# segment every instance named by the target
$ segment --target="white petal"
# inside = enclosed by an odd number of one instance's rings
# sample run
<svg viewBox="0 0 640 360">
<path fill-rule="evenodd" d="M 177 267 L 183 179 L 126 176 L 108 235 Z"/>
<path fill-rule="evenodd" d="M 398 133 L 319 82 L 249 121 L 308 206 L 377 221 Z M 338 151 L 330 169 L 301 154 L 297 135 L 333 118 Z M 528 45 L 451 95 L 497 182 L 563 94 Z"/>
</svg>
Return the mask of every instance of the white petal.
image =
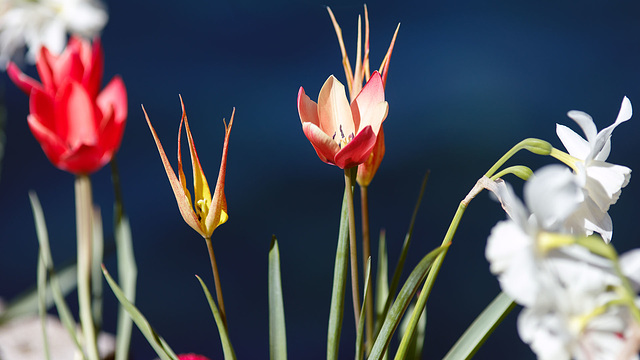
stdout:
<svg viewBox="0 0 640 360">
<path fill-rule="evenodd" d="M 627 167 L 608 163 L 600 161 L 592 161 L 586 168 L 587 178 L 585 188 L 588 191 L 589 195 L 603 211 L 607 211 L 611 205 L 616 203 L 620 195 L 622 188 L 626 186 L 630 179 L 631 170 Z"/>
<path fill-rule="evenodd" d="M 591 143 L 594 141 L 597 135 L 597 129 L 593 120 L 590 115 L 581 111 L 573 110 L 569 111 L 567 115 L 577 123 L 582 129 L 586 136 L 587 141 Z"/>
<path fill-rule="evenodd" d="M 631 103 L 626 96 L 623 100 L 617 119 L 613 124 L 606 128 L 601 130 L 597 135 L 595 140 L 589 140 L 592 147 L 592 158 L 596 158 L 603 161 L 607 158 L 611 146 L 606 144 L 610 142 L 610 138 L 613 131 L 618 125 L 630 119 L 632 115 L 632 110 Z"/>
<path fill-rule="evenodd" d="M 591 152 L 591 148 L 589 144 L 586 140 L 569 128 L 563 125 L 556 124 L 556 132 L 562 143 L 569 153 L 571 155 L 581 160 L 585 160 L 590 153 Z"/>
<path fill-rule="evenodd" d="M 620 260 L 620 266 L 623 273 L 631 281 L 634 291 L 638 292 L 640 289 L 640 249 L 634 249 L 621 255 Z"/>
<path fill-rule="evenodd" d="M 545 230 L 562 230 L 562 225 L 565 221 L 584 199 L 583 192 L 577 183 L 575 175 L 566 167 L 559 165 L 550 165 L 542 168 L 535 172 L 533 177 L 527 181 L 524 187 L 524 193 L 525 201 L 532 214 L 536 217 L 540 226 Z"/>
</svg>

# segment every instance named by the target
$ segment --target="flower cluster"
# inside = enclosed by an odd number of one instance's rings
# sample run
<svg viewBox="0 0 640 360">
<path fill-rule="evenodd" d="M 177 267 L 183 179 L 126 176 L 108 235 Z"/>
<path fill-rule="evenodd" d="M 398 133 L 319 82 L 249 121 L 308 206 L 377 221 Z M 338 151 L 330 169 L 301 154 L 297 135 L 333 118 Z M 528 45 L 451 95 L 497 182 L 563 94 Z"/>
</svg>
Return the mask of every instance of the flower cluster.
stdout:
<svg viewBox="0 0 640 360">
<path fill-rule="evenodd" d="M 640 287 L 636 281 L 640 264 L 640 249 L 624 254 L 618 259 L 607 244 L 611 238 L 611 221 L 606 211 L 618 198 L 621 190 L 629 181 L 630 168 L 604 162 L 609 154 L 611 131 L 620 123 L 631 118 L 631 103 L 625 98 L 617 120 L 614 124 L 598 133 L 591 118 L 585 113 L 573 111 L 568 114 L 583 128 L 587 137 L 586 141 L 564 126 L 558 124 L 558 135 L 571 155 L 563 157 L 576 171 L 572 171 L 562 165 L 549 165 L 535 172 L 524 186 L 524 203 L 517 198 L 509 185 L 499 180 L 495 192 L 509 216 L 508 220 L 500 222 L 494 227 L 487 241 L 486 256 L 490 263 L 491 272 L 497 274 L 502 290 L 524 308 L 518 319 L 518 330 L 521 337 L 541 359 L 637 359 L 637 305 L 640 301 L 636 295 Z M 602 238 L 590 236 L 594 232 L 600 234 Z"/>
</svg>

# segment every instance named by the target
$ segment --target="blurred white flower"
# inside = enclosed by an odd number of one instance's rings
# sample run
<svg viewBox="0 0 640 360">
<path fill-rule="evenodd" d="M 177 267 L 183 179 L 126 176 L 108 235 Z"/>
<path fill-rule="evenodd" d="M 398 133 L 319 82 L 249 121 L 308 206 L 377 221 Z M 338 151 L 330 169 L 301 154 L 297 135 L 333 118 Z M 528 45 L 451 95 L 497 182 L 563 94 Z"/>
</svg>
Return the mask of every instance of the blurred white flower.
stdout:
<svg viewBox="0 0 640 360">
<path fill-rule="evenodd" d="M 5 69 L 7 63 L 15 57 L 21 58 L 23 47 L 27 47 L 26 61 L 34 64 L 36 56 L 41 46 L 46 46 L 53 54 L 60 54 L 64 48 L 67 40 L 67 33 L 73 34 L 88 38 L 98 35 L 108 20 L 108 15 L 103 5 L 97 0 L 0 0 L 0 69 Z"/>
<path fill-rule="evenodd" d="M 491 272 L 497 275 L 502 289 L 517 302 L 522 305 L 531 306 L 552 301 L 546 296 L 553 293 L 553 288 L 559 285 L 552 274 L 544 269 L 549 259 L 548 252 L 556 246 L 549 242 L 562 241 L 554 233 L 562 234 L 564 221 L 584 199 L 582 190 L 577 183 L 575 177 L 568 168 L 558 165 L 550 165 L 537 171 L 524 187 L 524 194 L 527 207 L 517 198 L 508 184 L 500 182 L 496 194 L 511 219 L 498 223 L 493 229 L 488 239 L 485 255 L 489 262 Z M 554 250 L 552 254 L 562 254 L 562 250 Z"/>
<path fill-rule="evenodd" d="M 605 293 L 586 295 L 580 292 L 569 291 L 557 292 L 556 302 L 553 307 L 544 307 L 524 308 L 518 317 L 518 331 L 522 340 L 529 344 L 539 359 L 546 360 L 600 360 L 639 359 L 637 353 L 623 357 L 631 338 L 634 324 L 627 308 L 621 305 L 607 305 L 608 301 L 612 300 L 613 293 Z"/>
<path fill-rule="evenodd" d="M 624 97 L 617 119 L 612 125 L 598 132 L 591 116 L 581 111 L 571 111 L 567 114 L 581 127 L 586 136 L 586 140 L 566 126 L 557 124 L 556 131 L 558 136 L 570 155 L 581 161 L 576 164 L 578 177 L 587 196 L 575 213 L 568 221 L 573 230 L 577 232 L 583 232 L 589 235 L 595 232 L 599 233 L 607 243 L 611 240 L 613 229 L 612 221 L 607 212 L 610 206 L 616 203 L 623 188 L 629 183 L 631 171 L 628 167 L 606 163 L 611 149 L 611 134 L 618 125 L 630 119 L 632 115 L 632 107 L 628 98 Z"/>
</svg>

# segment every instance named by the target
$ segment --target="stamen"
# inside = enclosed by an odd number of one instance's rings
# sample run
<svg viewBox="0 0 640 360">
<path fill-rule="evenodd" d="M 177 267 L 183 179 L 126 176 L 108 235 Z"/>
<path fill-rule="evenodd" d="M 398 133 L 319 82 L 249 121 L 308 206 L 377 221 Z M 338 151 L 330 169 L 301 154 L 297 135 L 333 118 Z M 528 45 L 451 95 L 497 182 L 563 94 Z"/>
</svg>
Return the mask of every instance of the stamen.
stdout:
<svg viewBox="0 0 640 360">
<path fill-rule="evenodd" d="M 341 135 L 342 139 L 346 138 L 345 137 L 342 127 L 342 125 L 340 125 L 339 128 Z"/>
</svg>

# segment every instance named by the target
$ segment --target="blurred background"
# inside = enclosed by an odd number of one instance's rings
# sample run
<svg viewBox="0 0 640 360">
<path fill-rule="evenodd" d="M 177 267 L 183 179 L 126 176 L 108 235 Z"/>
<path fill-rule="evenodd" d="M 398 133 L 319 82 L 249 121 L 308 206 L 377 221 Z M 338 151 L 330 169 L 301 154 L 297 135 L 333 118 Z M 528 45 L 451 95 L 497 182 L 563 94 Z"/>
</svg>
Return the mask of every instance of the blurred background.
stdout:
<svg viewBox="0 0 640 360">
<path fill-rule="evenodd" d="M 229 119 L 234 106 L 237 112 L 231 136 L 225 189 L 231 218 L 213 234 L 232 341 L 239 359 L 268 357 L 267 256 L 272 233 L 279 239 L 290 359 L 320 359 L 325 357 L 327 322 L 343 182 L 342 170 L 321 162 L 301 130 L 295 99 L 301 85 L 314 101 L 327 76 L 334 74 L 345 83 L 337 39 L 325 7 L 330 5 L 341 25 L 349 57 L 354 62 L 358 14 L 364 13 L 361 1 L 142 1 L 108 1 L 110 19 L 102 35 L 105 57 L 105 83 L 117 73 L 126 81 L 129 104 L 128 124 L 117 159 L 139 267 L 137 306 L 176 352 L 195 352 L 220 359 L 222 352 L 213 318 L 194 274 L 199 274 L 213 288 L 205 241 L 183 222 L 139 104 L 145 106 L 171 160 L 175 161 L 176 137 L 181 113 L 178 94 L 182 94 L 202 164 L 212 186 L 217 176 L 224 134 L 222 118 Z M 555 123 L 565 124 L 582 133 L 566 114 L 570 109 L 582 110 L 592 115 L 599 130 L 614 122 L 624 95 L 640 105 L 640 4 L 633 1 L 444 1 L 369 1 L 371 66 L 379 67 L 397 24 L 401 25 L 390 66 L 386 95 L 390 107 L 385 126 L 386 156 L 369 189 L 372 238 L 386 228 L 390 266 L 395 265 L 425 170 L 432 172 L 418 217 L 404 278 L 426 253 L 439 245 L 460 200 L 499 157 L 523 138 L 537 137 L 563 148 L 555 133 Z M 0 172 L 0 296 L 8 300 L 36 283 L 37 242 L 27 192 L 35 189 L 45 211 L 55 261 L 60 264 L 75 257 L 75 231 L 73 176 L 51 166 L 27 127 L 28 99 L 2 72 L 0 82 L 7 113 L 5 153 Z M 465 329 L 500 290 L 484 256 L 485 243 L 492 227 L 506 216 L 498 205 L 484 192 L 469 205 L 429 300 L 425 359 L 441 358 Z M 613 242 L 620 252 L 640 246 L 637 226 L 640 191 L 633 178 L 610 213 L 615 225 Z M 519 340 L 516 330 L 517 307 L 477 354 L 476 359 L 515 358 L 534 359 L 532 351 Z M 615 129 L 610 162 L 640 169 L 640 120 L 634 118 Z M 95 202 L 102 208 L 107 242 L 112 242 L 112 191 L 109 166 L 92 175 Z M 346 358 L 353 356 L 354 317 L 346 307 L 340 353 Z M 133 330 L 132 359 L 153 359 L 155 354 L 137 329 Z M 111 291 L 105 288 L 105 328 L 114 333 L 117 304 Z M 521 152 L 510 163 L 538 168 L 555 160 Z M 107 269 L 116 273 L 115 256 L 105 258 Z M 22 68 L 36 77 L 33 65 Z M 520 189 L 520 179 L 506 178 Z"/>
</svg>

